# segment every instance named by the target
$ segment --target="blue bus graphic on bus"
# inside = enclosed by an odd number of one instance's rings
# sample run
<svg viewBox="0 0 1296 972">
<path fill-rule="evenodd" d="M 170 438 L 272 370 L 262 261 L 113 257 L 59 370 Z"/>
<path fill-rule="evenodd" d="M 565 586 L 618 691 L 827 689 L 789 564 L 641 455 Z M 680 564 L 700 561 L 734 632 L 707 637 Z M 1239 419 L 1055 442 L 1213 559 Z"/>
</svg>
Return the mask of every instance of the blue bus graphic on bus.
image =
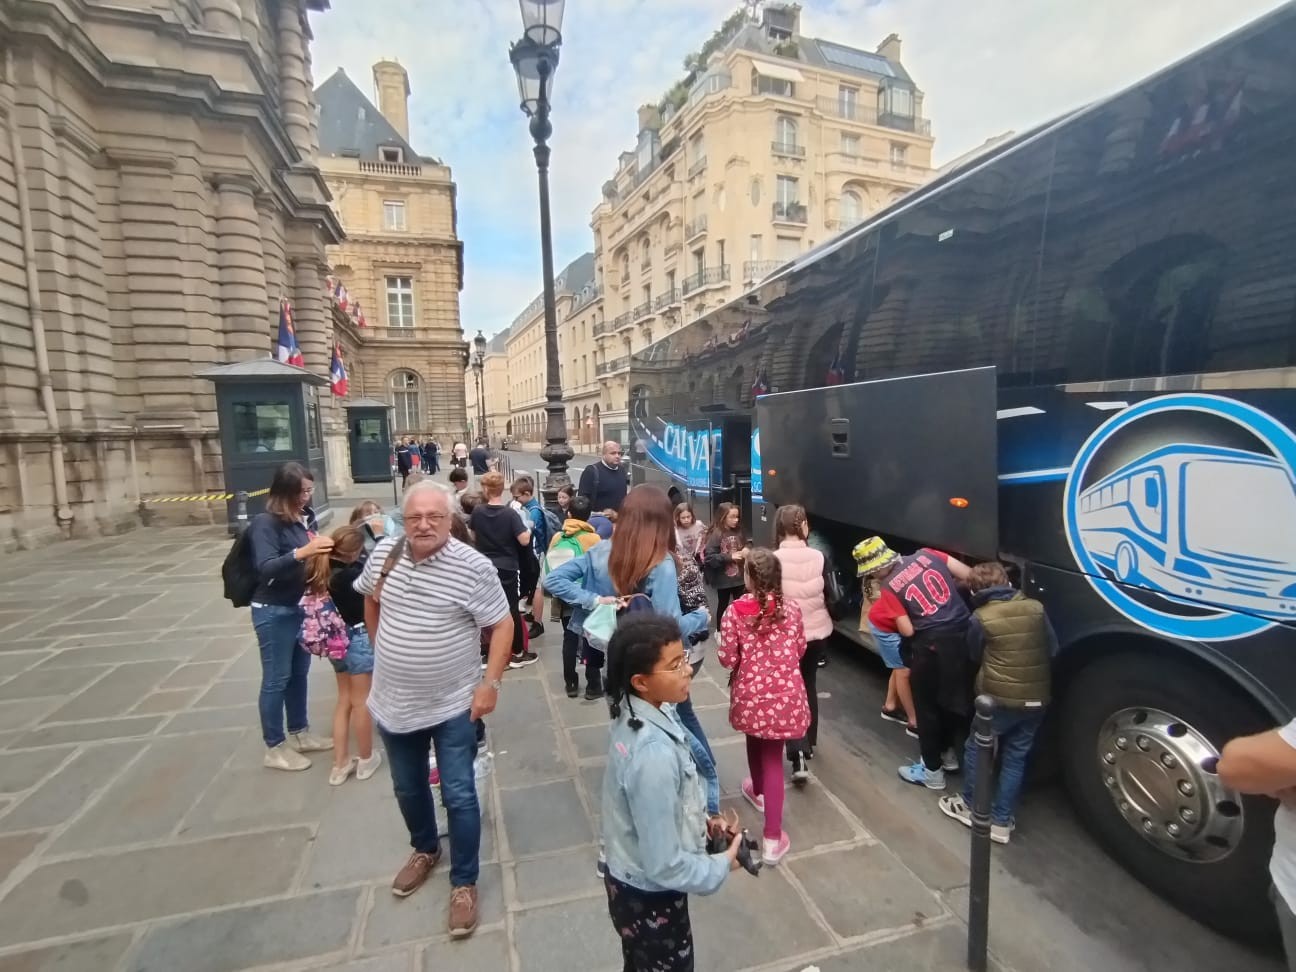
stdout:
<svg viewBox="0 0 1296 972">
<path fill-rule="evenodd" d="M 1074 503 L 1080 543 L 1092 559 L 1124 583 L 1141 586 L 1175 599 L 1195 600 L 1278 620 L 1296 618 L 1296 485 L 1286 464 L 1271 456 L 1243 450 L 1204 445 L 1176 444 L 1155 449 L 1084 489 Z"/>
</svg>

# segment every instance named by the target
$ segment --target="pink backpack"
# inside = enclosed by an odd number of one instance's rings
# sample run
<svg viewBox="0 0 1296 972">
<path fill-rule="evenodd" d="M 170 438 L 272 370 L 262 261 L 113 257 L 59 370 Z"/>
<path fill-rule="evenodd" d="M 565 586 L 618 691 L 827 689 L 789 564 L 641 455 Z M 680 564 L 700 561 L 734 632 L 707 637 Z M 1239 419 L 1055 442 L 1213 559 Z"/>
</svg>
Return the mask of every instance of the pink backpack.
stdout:
<svg viewBox="0 0 1296 972">
<path fill-rule="evenodd" d="M 331 598 L 328 594 L 308 594 L 301 599 L 304 616 L 299 636 L 303 648 L 309 653 L 332 660 L 340 660 L 345 657 L 348 649 L 350 637 L 347 627 Z"/>
</svg>

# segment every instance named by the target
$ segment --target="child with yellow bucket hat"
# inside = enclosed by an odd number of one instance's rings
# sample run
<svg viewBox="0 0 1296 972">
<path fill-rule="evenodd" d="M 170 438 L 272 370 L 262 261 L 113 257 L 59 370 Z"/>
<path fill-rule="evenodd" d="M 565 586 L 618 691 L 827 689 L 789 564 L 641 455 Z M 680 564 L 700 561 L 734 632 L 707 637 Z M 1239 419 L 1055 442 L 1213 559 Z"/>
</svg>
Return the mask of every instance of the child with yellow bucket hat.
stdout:
<svg viewBox="0 0 1296 972">
<path fill-rule="evenodd" d="M 890 671 L 885 701 L 880 713 L 883 720 L 904 725 L 909 736 L 917 739 L 917 725 L 908 668 L 901 657 L 901 638 L 894 618 L 888 616 L 879 597 L 881 582 L 892 573 L 901 558 L 879 537 L 874 536 L 861 541 L 851 551 L 856 565 L 857 577 L 861 580 L 867 612 L 861 620 L 861 630 L 870 632 L 880 656 Z"/>
</svg>

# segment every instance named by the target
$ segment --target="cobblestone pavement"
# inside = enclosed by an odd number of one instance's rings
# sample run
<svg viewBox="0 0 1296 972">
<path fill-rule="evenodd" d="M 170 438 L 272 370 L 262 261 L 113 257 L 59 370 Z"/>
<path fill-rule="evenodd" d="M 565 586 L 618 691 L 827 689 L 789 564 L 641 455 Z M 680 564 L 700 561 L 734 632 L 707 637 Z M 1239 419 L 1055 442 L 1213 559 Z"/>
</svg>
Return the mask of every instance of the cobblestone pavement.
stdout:
<svg viewBox="0 0 1296 972">
<path fill-rule="evenodd" d="M 619 969 L 619 952 L 594 869 L 607 715 L 602 703 L 567 700 L 562 689 L 556 625 L 539 642 L 543 663 L 508 676 L 498 713 L 489 720 L 496 767 L 487 788 L 481 881 L 482 925 L 469 941 L 450 943 L 444 934 L 448 884 L 444 867 L 411 899 L 397 900 L 388 889 L 409 849 L 385 770 L 369 781 L 327 786 L 327 755 L 305 773 L 266 771 L 256 721 L 259 663 L 248 615 L 222 601 L 216 572 L 228 542 L 219 529 L 166 527 L 112 539 L 71 542 L 9 557 L 0 574 L 0 972 L 205 971 L 263 968 L 404 972 L 453 968 L 523 972 Z M 700 970 L 954 970 L 962 967 L 965 931 L 953 901 L 922 883 L 834 794 L 815 780 L 804 790 L 789 790 L 786 820 L 794 851 L 784 864 L 755 878 L 736 872 L 719 895 L 692 902 Z M 745 770 L 742 740 L 728 727 L 725 692 L 706 674 L 694 689 L 701 719 L 716 747 L 726 804 L 758 824 L 736 792 Z M 326 734 L 334 693 L 332 672 L 317 663 L 311 676 L 311 722 Z"/>
</svg>

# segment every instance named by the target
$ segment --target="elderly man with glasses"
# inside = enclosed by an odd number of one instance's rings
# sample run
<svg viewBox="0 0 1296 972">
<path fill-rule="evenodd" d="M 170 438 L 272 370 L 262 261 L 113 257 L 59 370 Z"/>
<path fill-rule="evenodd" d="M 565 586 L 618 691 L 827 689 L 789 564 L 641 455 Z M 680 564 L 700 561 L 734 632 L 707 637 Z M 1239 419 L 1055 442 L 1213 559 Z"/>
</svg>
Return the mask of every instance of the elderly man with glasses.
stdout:
<svg viewBox="0 0 1296 972">
<path fill-rule="evenodd" d="M 512 642 L 513 622 L 495 570 L 482 554 L 451 537 L 452 496 L 442 485 L 425 480 L 409 488 L 403 502 L 405 537 L 384 539 L 373 552 L 354 588 L 366 596 L 365 619 L 376 654 L 373 681 L 368 703 L 386 749 L 398 804 L 410 834 L 413 852 L 392 883 L 393 895 L 408 897 L 425 882 L 440 859 L 441 848 L 429 780 L 429 754 L 434 748 L 451 836 L 449 931 L 452 937 L 470 936 L 478 921 L 477 887 L 481 826 L 473 763 L 477 748 L 477 723 L 495 709 Z M 491 629 L 487 671 L 481 672 L 480 629 Z"/>
</svg>

